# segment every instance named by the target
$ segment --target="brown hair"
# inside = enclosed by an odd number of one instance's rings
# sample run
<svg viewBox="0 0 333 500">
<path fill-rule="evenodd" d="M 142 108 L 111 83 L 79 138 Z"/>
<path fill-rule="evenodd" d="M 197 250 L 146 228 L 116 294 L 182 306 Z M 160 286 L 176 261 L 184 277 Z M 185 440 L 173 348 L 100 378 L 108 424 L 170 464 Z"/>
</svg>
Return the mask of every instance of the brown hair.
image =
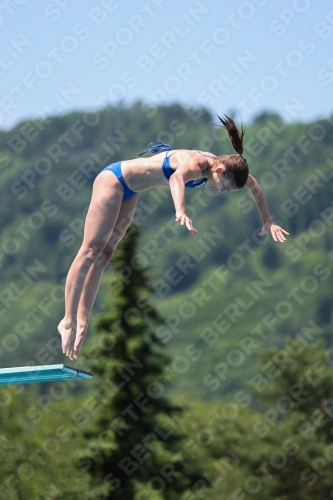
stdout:
<svg viewBox="0 0 333 500">
<path fill-rule="evenodd" d="M 242 157 L 243 149 L 243 139 L 245 132 L 245 128 L 241 124 L 241 130 L 239 131 L 233 119 L 225 115 L 223 119 L 217 115 L 222 124 L 223 125 L 217 125 L 226 129 L 232 144 L 233 148 L 238 154 L 236 155 L 223 155 L 219 157 L 225 167 L 225 171 L 224 175 L 229 178 L 233 177 L 236 187 L 241 188 L 245 185 L 248 178 L 249 168 L 246 159 Z"/>
</svg>

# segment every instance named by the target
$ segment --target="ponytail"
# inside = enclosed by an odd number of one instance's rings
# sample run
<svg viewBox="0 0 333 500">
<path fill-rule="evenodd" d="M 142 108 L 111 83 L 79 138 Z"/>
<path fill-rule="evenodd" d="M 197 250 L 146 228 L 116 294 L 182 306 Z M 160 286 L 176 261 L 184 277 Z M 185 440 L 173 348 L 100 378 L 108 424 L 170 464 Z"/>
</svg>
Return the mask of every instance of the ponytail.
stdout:
<svg viewBox="0 0 333 500">
<path fill-rule="evenodd" d="M 242 124 L 240 131 L 238 130 L 234 120 L 224 114 L 224 119 L 217 115 L 222 124 L 217 126 L 224 127 L 227 131 L 233 147 L 238 154 L 239 155 L 227 155 L 219 156 L 220 161 L 222 162 L 225 168 L 224 175 L 234 179 L 234 182 L 237 188 L 242 188 L 246 183 L 248 178 L 249 170 L 248 164 L 245 158 L 243 158 L 243 138 L 245 133 L 245 129 Z"/>
<path fill-rule="evenodd" d="M 222 124 L 223 125 L 217 125 L 226 129 L 228 133 L 230 139 L 234 150 L 241 156 L 243 152 L 243 138 L 245 133 L 245 129 L 242 124 L 240 132 L 237 128 L 235 122 L 230 118 L 226 114 L 224 119 L 217 115 Z"/>
</svg>

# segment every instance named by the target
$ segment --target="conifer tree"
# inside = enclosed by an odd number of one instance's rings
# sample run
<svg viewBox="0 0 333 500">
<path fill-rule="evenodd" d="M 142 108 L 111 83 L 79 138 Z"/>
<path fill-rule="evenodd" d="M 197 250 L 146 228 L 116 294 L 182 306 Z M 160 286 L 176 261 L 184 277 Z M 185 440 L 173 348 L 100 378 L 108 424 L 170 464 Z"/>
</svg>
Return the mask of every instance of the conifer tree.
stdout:
<svg viewBox="0 0 333 500">
<path fill-rule="evenodd" d="M 225 481 L 209 492 L 208 498 L 215 499 L 220 497 L 221 491 L 230 499 L 239 487 L 239 499 L 248 494 L 259 500 L 315 500 L 332 498 L 333 447 L 332 443 L 333 429 L 333 360 L 332 351 L 325 348 L 322 341 L 315 342 L 314 330 L 318 335 L 319 327 L 304 328 L 304 333 L 296 339 L 289 341 L 282 350 L 275 347 L 259 353 L 264 363 L 261 369 L 250 381 L 249 385 L 261 407 L 260 414 L 251 409 L 233 408 L 240 414 L 230 421 L 223 421 L 224 432 L 216 434 L 214 441 L 207 451 L 212 458 L 219 459 L 227 456 L 227 449 L 236 451 L 239 461 L 238 470 L 233 469 L 227 470 L 228 477 L 234 480 L 234 488 L 230 491 L 224 491 Z M 223 411 L 215 413 L 221 415 Z"/>
<path fill-rule="evenodd" d="M 321 329 L 312 322 L 312 328 L 304 328 L 298 338 L 288 342 L 283 349 L 273 348 L 262 353 L 262 357 L 265 362 L 262 369 L 263 381 L 260 397 L 262 401 L 269 405 L 265 414 L 268 427 L 265 432 L 262 426 L 261 453 L 248 453 L 248 462 L 255 471 L 260 470 L 259 476 L 268 486 L 272 497 L 288 500 L 316 500 L 320 498 L 332 498 L 333 447 L 332 443 L 333 427 L 333 381 L 333 363 L 331 350 L 326 349 L 323 341 L 314 341 Z"/>
<path fill-rule="evenodd" d="M 137 251 L 139 231 L 133 225 L 117 249 L 112 262 L 114 272 L 108 283 L 110 290 L 104 313 L 98 317 L 92 345 L 84 353 L 88 365 L 98 379 L 96 389 L 92 390 L 95 401 L 92 405 L 91 417 L 82 430 L 87 446 L 76 454 L 76 465 L 86 470 L 90 477 L 91 489 L 84 497 L 89 499 L 136 500 L 179 500 L 184 492 L 203 477 L 193 458 L 182 451 L 184 434 L 177 430 L 183 422 L 181 408 L 170 403 L 165 393 L 170 379 L 169 358 L 163 351 L 163 347 L 155 332 L 162 320 L 154 306 L 154 296 L 147 272 L 142 268 L 144 263 Z"/>
</svg>

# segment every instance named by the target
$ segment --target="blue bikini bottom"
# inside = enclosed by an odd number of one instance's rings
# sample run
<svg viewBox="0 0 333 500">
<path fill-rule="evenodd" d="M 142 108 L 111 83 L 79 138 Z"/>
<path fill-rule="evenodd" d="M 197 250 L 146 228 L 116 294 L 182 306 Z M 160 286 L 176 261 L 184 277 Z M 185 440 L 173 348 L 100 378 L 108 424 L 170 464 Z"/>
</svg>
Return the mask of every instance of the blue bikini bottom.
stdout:
<svg viewBox="0 0 333 500">
<path fill-rule="evenodd" d="M 122 174 L 121 165 L 121 161 L 111 164 L 103 169 L 102 171 L 104 170 L 108 170 L 114 173 L 123 186 L 124 190 L 123 200 L 125 200 L 135 195 L 137 193 L 133 191 L 132 191 L 127 184 L 124 179 Z"/>
</svg>

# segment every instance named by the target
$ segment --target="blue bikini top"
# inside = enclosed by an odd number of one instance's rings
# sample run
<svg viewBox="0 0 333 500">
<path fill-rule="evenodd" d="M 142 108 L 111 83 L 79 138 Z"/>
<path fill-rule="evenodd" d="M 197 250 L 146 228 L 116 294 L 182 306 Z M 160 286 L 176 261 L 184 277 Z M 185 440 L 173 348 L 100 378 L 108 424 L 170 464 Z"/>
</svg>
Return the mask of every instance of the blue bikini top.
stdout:
<svg viewBox="0 0 333 500">
<path fill-rule="evenodd" d="M 155 153 L 163 151 L 166 151 L 166 155 L 163 162 L 162 167 L 163 172 L 168 181 L 171 176 L 175 171 L 175 170 L 171 168 L 169 158 L 171 155 L 167 156 L 167 152 L 172 150 L 171 146 L 168 145 L 162 142 L 152 142 L 149 144 L 150 148 L 140 153 L 139 156 L 141 156 L 147 153 Z M 192 188 L 196 188 L 201 186 L 205 184 L 208 180 L 208 178 L 204 178 L 198 181 L 191 180 L 185 183 L 185 187 Z M 203 154 L 199 150 L 198 153 Z"/>
</svg>

